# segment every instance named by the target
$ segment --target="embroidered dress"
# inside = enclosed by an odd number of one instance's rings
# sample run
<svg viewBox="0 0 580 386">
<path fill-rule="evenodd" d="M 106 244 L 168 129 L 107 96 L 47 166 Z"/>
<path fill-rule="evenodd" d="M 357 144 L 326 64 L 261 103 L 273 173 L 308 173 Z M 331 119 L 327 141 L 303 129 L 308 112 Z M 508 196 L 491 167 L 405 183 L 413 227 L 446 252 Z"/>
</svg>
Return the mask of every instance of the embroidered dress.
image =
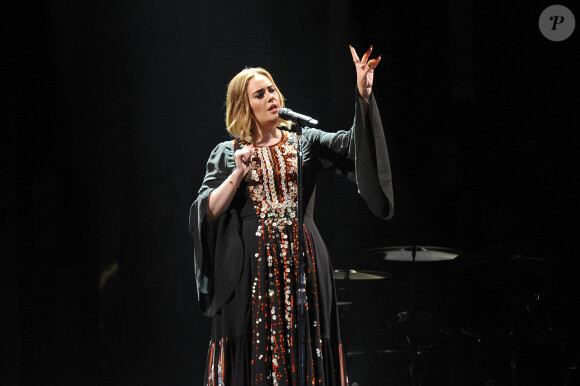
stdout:
<svg viewBox="0 0 580 386">
<path fill-rule="evenodd" d="M 296 294 L 298 265 L 297 186 L 297 138 L 295 134 L 285 134 L 280 143 L 267 147 L 255 147 L 252 168 L 236 193 L 229 208 L 216 222 L 210 223 L 205 220 L 208 195 L 227 178 L 235 168 L 233 152 L 247 144 L 238 140 L 223 142 L 214 149 L 208 162 L 204 183 L 190 212 L 190 228 L 194 238 L 196 273 L 200 306 L 203 313 L 212 318 L 212 333 L 207 358 L 205 385 L 293 385 L 298 383 L 298 323 Z M 326 248 L 312 219 L 316 176 L 323 169 L 335 170 L 358 183 L 360 193 L 374 213 L 386 219 L 392 215 L 392 188 L 388 158 L 382 125 L 373 98 L 366 118 L 358 97 L 354 123 L 350 130 L 331 133 L 306 128 L 303 135 L 304 241 L 307 306 L 305 312 L 306 334 L 305 361 L 307 385 L 347 385 L 346 370 L 340 336 L 332 269 Z"/>
<path fill-rule="evenodd" d="M 294 384 L 298 382 L 297 375 L 299 366 L 298 343 L 298 319 L 296 311 L 299 264 L 299 236 L 297 218 L 297 134 L 285 136 L 279 144 L 269 147 L 256 147 L 251 170 L 246 177 L 247 185 L 254 209 L 259 220 L 256 235 L 259 239 L 254 264 L 251 301 L 252 339 L 252 365 L 251 378 L 254 385 L 266 382 L 276 385 Z M 307 300 L 306 309 L 308 334 L 305 365 L 307 384 L 319 384 L 324 378 L 322 360 L 322 342 L 319 325 L 317 284 L 312 245 L 307 231 L 305 231 L 305 268 L 307 280 Z M 238 148 L 248 144 L 236 141 L 233 147 Z"/>
</svg>

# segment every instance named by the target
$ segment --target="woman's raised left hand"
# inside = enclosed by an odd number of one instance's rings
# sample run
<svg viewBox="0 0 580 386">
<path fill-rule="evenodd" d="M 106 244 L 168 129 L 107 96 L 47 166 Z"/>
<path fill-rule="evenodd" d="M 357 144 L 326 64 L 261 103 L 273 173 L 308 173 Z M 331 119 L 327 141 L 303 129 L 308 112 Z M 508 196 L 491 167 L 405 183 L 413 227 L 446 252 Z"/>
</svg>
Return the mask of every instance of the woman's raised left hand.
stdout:
<svg viewBox="0 0 580 386">
<path fill-rule="evenodd" d="M 374 71 L 380 62 L 381 58 L 380 54 L 376 59 L 369 60 L 373 47 L 372 44 L 360 60 L 355 49 L 351 46 L 349 46 L 351 51 L 353 61 L 355 65 L 357 76 L 357 85 L 360 95 L 365 99 L 369 98 L 372 91 Z"/>
</svg>

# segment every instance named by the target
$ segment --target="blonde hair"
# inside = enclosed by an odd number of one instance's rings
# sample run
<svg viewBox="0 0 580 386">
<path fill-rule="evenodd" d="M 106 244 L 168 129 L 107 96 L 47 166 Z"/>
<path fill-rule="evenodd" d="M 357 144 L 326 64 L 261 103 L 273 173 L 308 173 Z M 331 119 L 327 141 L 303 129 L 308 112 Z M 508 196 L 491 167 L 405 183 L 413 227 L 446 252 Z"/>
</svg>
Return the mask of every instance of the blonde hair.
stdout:
<svg viewBox="0 0 580 386">
<path fill-rule="evenodd" d="M 252 112 L 247 94 L 247 87 L 250 79 L 257 74 L 265 76 L 275 85 L 275 83 L 271 75 L 267 70 L 258 67 L 256 68 L 246 68 L 237 74 L 229 83 L 226 96 L 226 126 L 228 131 L 234 138 L 238 138 L 252 144 L 253 133 L 257 126 Z M 280 119 L 277 126 L 291 127 L 291 122 Z M 276 86 L 280 100 L 280 108 L 284 107 L 284 96 Z"/>
</svg>

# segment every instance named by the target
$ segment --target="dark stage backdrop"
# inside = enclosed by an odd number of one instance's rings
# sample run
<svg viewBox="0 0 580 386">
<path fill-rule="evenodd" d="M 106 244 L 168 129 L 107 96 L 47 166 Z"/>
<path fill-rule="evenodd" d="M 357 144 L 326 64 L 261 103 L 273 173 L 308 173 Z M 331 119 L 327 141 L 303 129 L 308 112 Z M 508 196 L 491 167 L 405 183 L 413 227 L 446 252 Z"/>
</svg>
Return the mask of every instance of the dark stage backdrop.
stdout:
<svg viewBox="0 0 580 386">
<path fill-rule="evenodd" d="M 377 71 L 374 91 L 384 120 L 395 180 L 395 218 L 387 223 L 373 218 L 351 184 L 333 176 L 320 176 L 316 220 L 331 252 L 335 268 L 371 269 L 397 272 L 366 253 L 369 248 L 399 245 L 431 245 L 466 250 L 461 259 L 483 255 L 492 264 L 490 276 L 506 275 L 495 263 L 515 255 L 551 262 L 565 262 L 568 273 L 577 274 L 580 205 L 577 181 L 580 157 L 577 140 L 579 101 L 578 30 L 566 42 L 549 42 L 538 30 L 538 17 L 549 1 L 481 2 L 450 0 L 444 2 L 330 1 L 115 1 L 83 2 L 53 0 L 34 6 L 10 0 L 4 7 L 3 89 L 8 96 L 2 121 L 2 229 L 6 239 L 2 249 L 3 291 L 7 299 L 3 308 L 3 349 L 8 370 L 0 372 L 3 385 L 196 385 L 202 381 L 210 324 L 197 311 L 192 242 L 188 230 L 188 210 L 201 183 L 209 151 L 228 136 L 224 128 L 224 101 L 227 82 L 245 66 L 263 66 L 272 73 L 292 109 L 318 118 L 324 130 L 348 129 L 353 118 L 355 77 L 348 47 L 351 43 L 361 54 L 372 43 L 383 59 Z M 405 310 L 406 280 L 393 281 L 392 285 L 361 289 L 355 322 L 342 335 L 351 348 L 367 339 L 359 323 Z M 467 305 L 449 295 L 464 290 L 460 279 L 456 287 L 441 285 L 447 266 L 425 273 L 423 285 L 425 308 L 457 314 Z M 452 385 L 450 375 L 462 355 L 481 362 L 479 347 L 447 345 L 438 351 L 452 351 L 453 362 L 440 360 L 438 370 L 424 370 Z M 392 323 L 382 320 L 372 324 L 374 337 L 391 345 Z M 577 289 L 567 275 L 563 281 L 568 303 L 578 304 Z M 506 365 L 501 352 L 495 369 L 484 376 L 502 378 Z M 549 349 L 569 347 L 565 328 Z M 348 298 L 354 290 L 338 282 L 339 292 Z M 454 280 L 467 271 L 450 267 Z M 551 283 L 545 295 L 559 294 Z M 561 374 L 565 365 L 558 361 L 554 368 Z M 367 302 L 379 294 L 384 303 Z M 578 18 L 580 9 L 564 2 L 575 13 Z M 486 297 L 486 287 L 473 296 Z"/>
</svg>

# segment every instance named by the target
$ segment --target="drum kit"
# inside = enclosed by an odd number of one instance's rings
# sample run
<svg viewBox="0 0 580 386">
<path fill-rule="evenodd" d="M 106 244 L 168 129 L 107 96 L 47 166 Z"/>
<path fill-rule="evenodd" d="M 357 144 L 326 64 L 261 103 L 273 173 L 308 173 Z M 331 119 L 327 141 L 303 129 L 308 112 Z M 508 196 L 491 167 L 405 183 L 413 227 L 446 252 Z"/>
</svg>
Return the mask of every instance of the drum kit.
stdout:
<svg viewBox="0 0 580 386">
<path fill-rule="evenodd" d="M 571 385 L 579 381 L 580 336 L 577 331 L 580 320 L 576 311 L 580 305 L 580 286 L 575 286 L 576 280 L 565 280 L 562 276 L 573 275 L 564 264 L 545 258 L 514 253 L 503 256 L 490 252 L 476 253 L 441 247 L 399 246 L 369 249 L 366 253 L 369 269 L 338 269 L 334 271 L 343 341 L 345 345 L 350 382 L 354 385 L 376 384 L 393 385 L 534 385 L 538 384 Z"/>
</svg>

